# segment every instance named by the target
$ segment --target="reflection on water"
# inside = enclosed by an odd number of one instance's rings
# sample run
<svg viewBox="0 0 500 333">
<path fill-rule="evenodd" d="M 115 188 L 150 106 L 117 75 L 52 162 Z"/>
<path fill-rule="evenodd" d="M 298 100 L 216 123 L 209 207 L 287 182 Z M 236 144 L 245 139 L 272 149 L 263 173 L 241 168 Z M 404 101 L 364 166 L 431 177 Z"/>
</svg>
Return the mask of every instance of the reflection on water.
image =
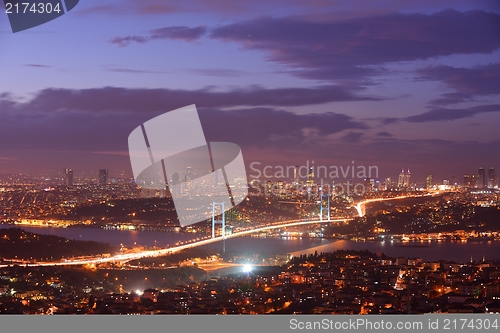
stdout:
<svg viewBox="0 0 500 333">
<path fill-rule="evenodd" d="M 242 239 L 231 239 L 226 241 L 226 250 L 235 250 L 244 249 L 248 251 L 270 253 L 290 253 L 294 255 L 307 254 L 318 252 L 332 252 L 338 250 L 367 250 L 375 253 L 380 252 L 392 257 L 419 257 L 427 261 L 444 260 L 462 262 L 467 262 L 471 260 L 482 260 L 483 256 L 486 260 L 500 260 L 500 241 L 463 242 L 441 241 L 435 241 L 424 244 L 427 246 L 420 246 L 420 243 L 363 242 L 357 242 L 345 240 L 294 239 L 274 239 L 244 238 Z"/>
<path fill-rule="evenodd" d="M 49 234 L 77 240 L 88 240 L 108 243 L 115 246 L 122 244 L 126 247 L 132 247 L 134 244 L 146 246 L 161 246 L 172 245 L 178 241 L 182 241 L 198 237 L 198 235 L 193 234 L 153 231 L 141 231 L 135 230 L 131 231 L 123 230 L 108 230 L 96 228 L 82 228 L 78 227 L 66 228 L 36 227 L 27 227 L 23 226 L 22 229 L 30 232 L 42 234 Z M 17 227 L 12 225 L 6 225 L 0 224 L 0 229 L 6 228 Z"/>
<path fill-rule="evenodd" d="M 484 256 L 485 260 L 500 260 L 500 241 L 471 241 L 465 242 L 437 241 L 422 243 L 361 242 L 341 240 L 312 239 L 306 238 L 261 238 L 243 237 L 226 240 L 226 251 L 234 251 L 242 253 L 255 253 L 278 254 L 291 253 L 295 255 L 318 252 L 330 252 L 343 249 L 362 250 L 368 250 L 375 253 L 381 252 L 393 257 L 419 257 L 425 260 L 445 260 L 463 262 L 474 260 L 481 260 Z M 72 239 L 89 240 L 109 243 L 116 246 L 122 244 L 126 247 L 134 246 L 134 242 L 138 245 L 163 247 L 168 244 L 172 245 L 176 242 L 199 237 L 199 235 L 193 234 L 146 231 L 134 231 L 108 230 L 89 228 L 56 228 L 34 227 L 22 227 L 28 231 L 43 234 L 51 234 Z M 204 246 L 207 249 L 222 250 L 222 242 Z M 5 225 L 0 225 L 0 228 L 8 228 L 13 226 Z"/>
</svg>

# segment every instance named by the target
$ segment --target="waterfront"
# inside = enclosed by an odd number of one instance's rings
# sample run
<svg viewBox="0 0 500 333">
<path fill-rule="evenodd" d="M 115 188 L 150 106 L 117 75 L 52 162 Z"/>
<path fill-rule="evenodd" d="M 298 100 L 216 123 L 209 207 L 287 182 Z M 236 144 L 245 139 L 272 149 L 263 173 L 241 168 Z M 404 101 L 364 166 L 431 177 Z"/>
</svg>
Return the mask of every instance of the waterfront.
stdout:
<svg viewBox="0 0 500 333">
<path fill-rule="evenodd" d="M 404 243 L 387 241 L 383 242 L 359 242 L 344 240 L 339 240 L 312 238 L 270 238 L 242 237 L 227 240 L 225 246 L 227 251 L 252 254 L 257 253 L 279 254 L 290 253 L 295 255 L 319 252 L 331 252 L 342 249 L 357 250 L 368 250 L 375 253 L 382 252 L 389 256 L 396 257 L 419 257 L 427 261 L 446 260 L 461 262 L 467 262 L 471 260 L 482 260 L 483 256 L 487 260 L 500 260 L 500 240 L 441 241 Z M 117 246 L 131 247 L 135 244 L 150 247 L 155 246 L 162 247 L 173 244 L 178 241 L 183 241 L 199 237 L 197 234 L 141 231 L 106 230 L 94 228 L 60 228 L 22 227 L 27 231 L 43 234 L 51 234 L 72 239 L 88 240 L 104 242 Z M 222 249 L 222 242 L 204 246 L 208 249 Z M 0 225 L 0 228 L 9 228 L 13 225 Z"/>
</svg>

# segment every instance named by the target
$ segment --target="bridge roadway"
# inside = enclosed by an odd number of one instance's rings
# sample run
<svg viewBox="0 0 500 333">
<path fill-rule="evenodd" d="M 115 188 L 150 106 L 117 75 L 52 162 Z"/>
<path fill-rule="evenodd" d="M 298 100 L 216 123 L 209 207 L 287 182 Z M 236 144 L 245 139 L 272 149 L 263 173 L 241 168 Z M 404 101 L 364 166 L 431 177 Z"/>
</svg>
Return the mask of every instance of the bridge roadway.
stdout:
<svg viewBox="0 0 500 333">
<path fill-rule="evenodd" d="M 279 223 L 268 226 L 246 230 L 231 234 L 224 237 L 220 236 L 191 243 L 178 246 L 161 249 L 114 255 L 109 257 L 90 257 L 82 259 L 65 259 L 55 262 L 13 262 L 9 265 L 5 264 L 0 265 L 0 269 L 6 267 L 16 264 L 29 267 L 50 266 L 88 265 L 95 264 L 115 262 L 123 262 L 150 257 L 158 257 L 177 252 L 183 250 L 210 244 L 226 239 L 238 237 L 269 230 L 287 227 L 291 227 L 310 224 L 343 222 L 351 219 L 349 218 L 336 218 L 329 220 L 293 220 Z M 366 204 L 381 201 L 394 200 L 407 198 L 410 196 L 401 196 L 397 197 L 389 198 L 370 199 L 359 202 L 355 207 L 360 217 L 364 216 L 364 211 L 363 206 Z"/>
<path fill-rule="evenodd" d="M 364 207 L 362 207 L 369 203 L 386 201 L 393 200 L 412 198 L 415 198 L 429 196 L 434 196 L 442 193 L 438 191 L 433 191 L 435 192 L 431 192 L 424 194 L 420 195 L 408 196 L 400 196 L 388 198 L 379 198 L 369 199 L 359 202 L 355 207 L 358 213 L 358 217 L 362 217 L 366 214 Z"/>
<path fill-rule="evenodd" d="M 157 257 L 177 252 L 183 250 L 210 244 L 223 240 L 247 235 L 263 231 L 287 227 L 290 227 L 309 224 L 326 223 L 340 222 L 348 220 L 347 218 L 338 219 L 324 220 L 323 221 L 317 220 L 302 220 L 288 221 L 284 223 L 241 231 L 236 233 L 230 234 L 224 237 L 220 236 L 191 243 L 168 248 L 123 254 L 119 254 L 109 257 L 91 257 L 83 259 L 65 260 L 54 262 L 13 262 L 10 265 L 17 264 L 21 266 L 33 267 L 48 266 L 86 265 L 113 262 L 123 262 L 150 257 Z M 9 265 L 0 265 L 0 268 L 8 267 Z"/>
</svg>

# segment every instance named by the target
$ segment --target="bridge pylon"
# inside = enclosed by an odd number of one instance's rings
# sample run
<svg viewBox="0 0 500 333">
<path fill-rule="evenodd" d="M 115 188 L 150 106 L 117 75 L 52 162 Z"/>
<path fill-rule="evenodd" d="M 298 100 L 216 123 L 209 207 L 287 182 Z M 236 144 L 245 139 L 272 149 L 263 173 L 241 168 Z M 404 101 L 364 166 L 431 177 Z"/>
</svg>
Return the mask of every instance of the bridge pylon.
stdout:
<svg viewBox="0 0 500 333">
<path fill-rule="evenodd" d="M 321 193 L 320 198 L 320 221 L 323 221 L 323 213 L 326 209 L 326 215 L 327 221 L 331 221 L 330 212 L 330 208 L 331 206 L 330 201 L 331 195 L 328 193 Z M 325 196 L 327 201 L 326 206 L 325 207 L 324 198 Z"/>
<path fill-rule="evenodd" d="M 215 238 L 215 224 L 221 223 L 222 225 L 222 236 L 224 240 L 225 238 L 225 228 L 226 230 L 225 221 L 225 211 L 224 202 L 213 202 L 212 207 L 212 238 Z M 216 214 L 216 206 L 220 206 L 221 208 L 221 219 L 219 220 L 215 219 L 218 214 Z"/>
</svg>

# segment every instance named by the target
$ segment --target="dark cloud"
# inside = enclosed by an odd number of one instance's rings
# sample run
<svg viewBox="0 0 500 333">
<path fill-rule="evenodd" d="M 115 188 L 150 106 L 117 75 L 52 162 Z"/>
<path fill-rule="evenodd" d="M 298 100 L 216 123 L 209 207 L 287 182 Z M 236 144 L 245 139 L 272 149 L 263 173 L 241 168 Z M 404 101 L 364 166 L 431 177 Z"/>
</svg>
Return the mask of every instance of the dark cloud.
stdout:
<svg viewBox="0 0 500 333">
<path fill-rule="evenodd" d="M 244 76 L 251 75 L 251 73 L 246 71 L 230 69 L 219 68 L 215 68 L 205 69 L 198 68 L 196 69 L 187 69 L 188 72 L 197 75 L 203 76 L 222 77 L 228 77 L 226 78 L 235 77 L 242 77 Z"/>
<path fill-rule="evenodd" d="M 430 67 L 418 70 L 418 73 L 423 76 L 419 79 L 438 80 L 443 82 L 456 91 L 455 93 L 442 94 L 442 98 L 432 101 L 431 104 L 443 105 L 453 104 L 469 100 L 475 96 L 483 96 L 500 94 L 500 63 L 496 63 L 468 68 L 460 68 L 442 65 L 438 66 Z"/>
<path fill-rule="evenodd" d="M 382 132 L 378 132 L 377 131 L 376 136 L 381 137 L 393 137 L 393 135 L 388 132 L 384 131 L 380 131 Z"/>
<path fill-rule="evenodd" d="M 150 31 L 151 34 L 149 38 L 154 39 L 177 39 L 187 41 L 193 41 L 198 39 L 202 36 L 206 34 L 208 28 L 204 26 L 200 26 L 192 28 L 185 26 L 173 26 L 171 27 L 167 27 L 156 29 Z"/>
<path fill-rule="evenodd" d="M 363 136 L 363 133 L 357 132 L 350 132 L 342 136 L 341 140 L 344 142 L 351 143 L 359 143 L 361 140 Z"/>
<path fill-rule="evenodd" d="M 28 67 L 43 68 L 52 68 L 53 66 L 46 65 L 40 64 L 25 64 L 24 66 Z"/>
<path fill-rule="evenodd" d="M 353 78 L 378 74 L 381 70 L 375 66 L 392 62 L 409 61 L 456 54 L 490 53 L 500 47 L 500 15 L 481 11 L 459 12 L 455 10 L 447 10 L 432 14 L 410 14 L 394 13 L 369 17 L 355 18 L 330 22 L 315 22 L 294 17 L 276 18 L 269 17 L 239 22 L 212 29 L 209 35 L 212 38 L 241 44 L 245 48 L 267 52 L 269 60 L 296 68 L 301 76 L 314 79 L 336 79 Z"/>
<path fill-rule="evenodd" d="M 415 123 L 431 122 L 440 121 L 449 121 L 471 117 L 478 114 L 483 113 L 500 112 L 500 104 L 494 105 L 483 105 L 466 108 L 455 109 L 441 108 L 436 108 L 418 115 L 408 117 L 401 119 L 408 122 Z"/>
<path fill-rule="evenodd" d="M 470 101 L 473 97 L 474 96 L 470 94 L 456 93 L 444 93 L 446 94 L 442 94 L 440 98 L 429 101 L 429 104 L 437 106 L 442 106 L 456 104 L 461 103 L 466 101 Z"/>
<path fill-rule="evenodd" d="M 0 100 L 0 121 L 3 129 L 0 134 L 3 149 L 32 149 L 52 151 L 67 151 L 118 152 L 127 150 L 127 137 L 133 129 L 148 120 L 158 115 L 196 102 L 208 140 L 234 142 L 247 147 L 307 147 L 318 139 L 314 136 L 322 137 L 347 130 L 359 130 L 368 128 L 364 123 L 356 121 L 345 115 L 333 113 L 309 114 L 301 115 L 274 108 L 278 106 L 290 106 L 316 104 L 336 100 L 336 87 L 329 87 L 285 89 L 265 89 L 256 87 L 225 92 L 212 92 L 208 90 L 188 91 L 174 91 L 166 89 L 128 89 L 107 87 L 109 88 L 79 90 L 59 89 L 48 89 L 40 91 L 31 100 L 17 101 L 9 94 L 2 94 Z M 220 110 L 223 106 L 241 107 L 237 110 Z M 244 105 L 259 106 L 249 108 Z M 275 107 L 263 107 L 270 104 Z"/>
<path fill-rule="evenodd" d="M 150 40 L 146 37 L 138 36 L 129 36 L 125 37 L 116 37 L 110 40 L 110 43 L 115 44 L 121 47 L 124 47 L 129 45 L 130 43 L 134 42 L 143 44 L 144 43 L 148 42 Z"/>
<path fill-rule="evenodd" d="M 172 26 L 170 27 L 165 27 L 157 29 L 150 30 L 148 36 L 136 36 L 116 37 L 110 40 L 110 43 L 115 44 L 121 47 L 127 46 L 131 43 L 134 42 L 142 44 L 150 41 L 157 40 L 181 40 L 185 41 L 190 42 L 197 40 L 207 33 L 207 27 L 201 26 L 195 27 L 193 28 L 185 26 Z"/>
<path fill-rule="evenodd" d="M 234 142 L 243 146 L 293 148 L 303 147 L 314 142 L 323 140 L 325 136 L 351 129 L 364 129 L 368 128 L 365 124 L 356 121 L 345 115 L 329 112 L 318 114 L 313 113 L 303 115 L 267 108 L 254 108 L 250 109 L 223 111 L 211 109 L 200 110 L 200 115 L 207 138 L 211 141 L 225 141 Z M 312 141 L 307 133 L 314 132 Z"/>
<path fill-rule="evenodd" d="M 160 15 L 176 13 L 210 12 L 237 13 L 247 12 L 253 7 L 260 8 L 261 4 L 258 1 L 254 2 L 222 0 L 187 0 L 183 1 L 163 0 L 143 0 L 139 1 L 133 0 L 119 0 L 117 1 L 109 0 L 107 4 L 89 7 L 80 10 L 79 13 L 84 15 L 93 14 L 124 15 Z"/>
<path fill-rule="evenodd" d="M 264 12 L 276 14 L 282 16 L 287 14 L 294 15 L 300 15 L 311 14 L 319 18 L 332 16 L 344 19 L 356 16 L 364 16 L 376 13 L 383 13 L 399 11 L 406 12 L 422 11 L 427 12 L 435 12 L 448 8 L 458 7 L 464 10 L 480 8 L 489 11 L 500 11 L 500 5 L 494 0 L 459 1 L 455 0 L 421 0 L 417 2 L 413 0 L 388 0 L 373 2 L 362 0 L 352 0 L 347 2 L 343 0 L 321 0 L 299 1 L 288 1 L 285 6 L 283 0 L 249 1 L 217 0 L 186 0 L 182 1 L 170 0 L 108 0 L 105 5 L 97 5 L 89 4 L 90 7 L 79 8 L 79 14 L 133 15 L 160 15 L 176 13 L 214 13 L 228 17 L 234 17 L 234 14 L 242 15 L 260 15 Z"/>
<path fill-rule="evenodd" d="M 0 133 L 0 141 L 3 149 L 76 152 L 83 151 L 106 154 L 127 151 L 127 138 L 132 130 L 146 121 L 170 109 L 159 110 L 147 109 L 137 112 L 118 111 L 98 112 L 94 109 L 75 108 L 71 98 L 65 106 L 54 109 L 54 103 L 44 98 L 44 103 L 40 102 L 13 103 L 7 100 L 0 100 L 0 107 L 3 111 L 0 115 L 0 120 L 3 129 Z M 346 130 L 367 129 L 366 125 L 345 115 L 328 112 L 319 114 L 297 114 L 273 108 L 259 107 L 228 111 L 212 108 L 198 108 L 203 127 L 208 141 L 223 141 L 234 142 L 243 147 L 291 148 L 310 147 L 311 143 L 308 133 L 314 131 L 314 140 L 320 140 L 326 136 Z M 52 98 L 57 99 L 63 97 L 59 95 Z M 89 98 L 83 94 L 80 98 Z"/>
<path fill-rule="evenodd" d="M 195 103 L 199 107 L 267 106 L 300 106 L 326 103 L 340 101 L 353 101 L 378 100 L 377 98 L 360 96 L 356 93 L 359 89 L 349 89 L 332 85 L 309 88 L 283 88 L 267 89 L 257 86 L 235 89 L 223 92 L 207 89 L 189 90 L 155 89 L 131 89 L 111 87 L 78 90 L 49 88 L 38 92 L 30 101 L 19 106 L 33 110 L 55 111 L 68 110 L 103 111 L 154 112 L 171 110 Z M 10 98 L 4 98 L 1 103 L 14 103 Z"/>
<path fill-rule="evenodd" d="M 400 140 L 389 136 L 384 132 L 379 132 L 373 143 L 360 136 L 371 129 L 366 124 L 349 116 L 330 112 L 319 114 L 297 114 L 270 107 L 255 107 L 229 111 L 197 106 L 207 140 L 233 142 L 241 146 L 247 163 L 266 160 L 281 165 L 296 165 L 314 159 L 318 165 L 350 165 L 354 159 L 357 165 L 379 165 L 381 179 L 387 176 L 396 176 L 401 166 L 412 166 L 412 172 L 419 170 L 424 176 L 428 173 L 443 174 L 454 164 L 463 173 L 477 169 L 477 163 L 500 165 L 499 155 L 490 153 L 498 148 L 498 143 L 455 142 L 440 140 Z M 68 166 L 81 170 L 86 168 L 97 169 L 105 167 L 116 170 L 129 169 L 127 138 L 132 130 L 149 119 L 170 110 L 171 103 L 159 108 L 160 103 L 149 105 L 147 98 L 135 103 L 126 95 L 133 94 L 133 90 L 121 89 L 113 92 L 104 87 L 99 93 L 95 91 L 60 91 L 52 90 L 41 92 L 31 101 L 23 103 L 12 101 L 9 94 L 2 94 L 0 101 L 0 121 L 2 125 L 0 155 L 8 158 L 7 162 L 16 170 L 32 170 L 43 167 L 49 167 L 58 170 Z M 473 113 L 500 110 L 500 105 L 470 109 Z M 105 98 L 109 103 L 97 102 L 98 108 L 88 100 Z M 143 92 L 139 91 L 137 96 L 144 98 Z M 129 107 L 119 111 L 124 104 Z M 412 121 L 426 121 L 421 118 Z M 337 141 L 331 137 L 341 137 Z"/>
<path fill-rule="evenodd" d="M 147 70 L 128 68 L 123 66 L 115 65 L 107 65 L 109 66 L 104 66 L 104 70 L 110 72 L 126 73 L 139 74 L 163 74 L 170 73 L 172 72 L 164 71 L 157 71 Z"/>
<path fill-rule="evenodd" d="M 195 41 L 207 34 L 214 39 L 241 44 L 244 48 L 263 51 L 268 55 L 268 59 L 292 69 L 289 73 L 309 79 L 324 80 L 352 80 L 369 84 L 368 78 L 389 73 L 382 65 L 393 62 L 409 61 L 458 54 L 490 53 L 500 47 L 500 14 L 483 12 L 479 10 L 464 12 L 449 9 L 433 14 L 413 14 L 393 13 L 374 16 L 318 21 L 310 18 L 288 17 L 274 18 L 268 17 L 238 22 L 209 29 L 205 26 L 191 27 L 182 26 L 166 27 L 152 30 L 145 36 L 114 37 L 110 42 L 119 46 L 126 46 L 133 42 L 142 43 L 160 39 L 174 39 L 188 41 Z M 453 82 L 451 69 L 444 67 L 422 70 L 421 74 L 430 77 L 444 77 Z M 480 80 L 481 73 L 470 73 Z"/>
</svg>

